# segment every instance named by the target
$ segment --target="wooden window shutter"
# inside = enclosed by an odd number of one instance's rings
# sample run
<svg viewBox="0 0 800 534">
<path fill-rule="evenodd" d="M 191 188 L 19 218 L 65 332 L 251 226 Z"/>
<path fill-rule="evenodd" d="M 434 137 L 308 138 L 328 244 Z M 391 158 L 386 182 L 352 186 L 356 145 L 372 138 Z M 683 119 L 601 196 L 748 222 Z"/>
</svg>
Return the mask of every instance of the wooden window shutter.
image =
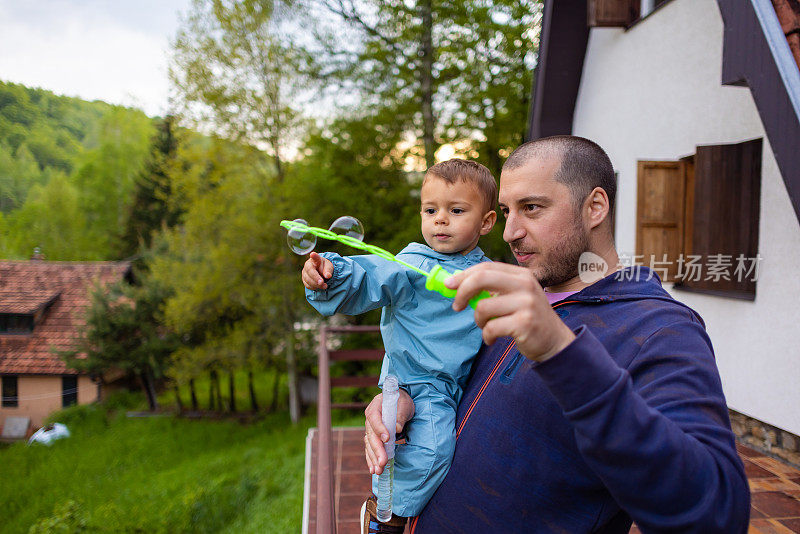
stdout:
<svg viewBox="0 0 800 534">
<path fill-rule="evenodd" d="M 588 23 L 589 27 L 626 27 L 634 21 L 639 18 L 641 0 L 588 0 Z"/>
<path fill-rule="evenodd" d="M 674 282 L 679 266 L 678 260 L 684 249 L 685 200 L 685 189 L 687 169 L 687 163 L 683 161 L 639 161 L 638 165 L 636 254 L 642 256 L 640 263 L 645 266 L 655 268 L 657 274 L 666 282 Z"/>
<path fill-rule="evenodd" d="M 685 278 L 676 286 L 694 291 L 754 300 L 758 262 L 758 242 L 762 151 L 762 139 L 757 139 L 737 144 L 698 146 L 695 158 L 692 217 L 691 234 L 687 236 L 687 255 L 702 256 L 703 269 L 702 276 L 693 279 Z M 724 262 L 729 262 L 726 276 L 713 275 L 709 270 L 711 260 L 719 266 Z"/>
</svg>

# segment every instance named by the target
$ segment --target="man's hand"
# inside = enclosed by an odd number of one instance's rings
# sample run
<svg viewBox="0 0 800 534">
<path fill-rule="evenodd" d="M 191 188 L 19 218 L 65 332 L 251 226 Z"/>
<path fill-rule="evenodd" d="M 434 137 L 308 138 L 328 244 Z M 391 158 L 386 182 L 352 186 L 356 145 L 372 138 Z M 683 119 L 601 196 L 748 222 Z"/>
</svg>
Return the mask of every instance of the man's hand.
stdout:
<svg viewBox="0 0 800 534">
<path fill-rule="evenodd" d="M 491 345 L 498 337 L 511 336 L 516 340 L 516 347 L 521 354 L 534 361 L 543 362 L 567 347 L 576 336 L 561 320 L 551 308 L 542 288 L 529 269 L 520 266 L 486 262 L 472 267 L 446 280 L 445 285 L 458 291 L 452 308 L 457 311 L 465 309 L 471 298 L 486 289 L 494 296 L 479 301 L 475 311 L 476 324 L 482 329 L 484 342 Z"/>
<path fill-rule="evenodd" d="M 388 432 L 382 421 L 382 394 L 378 394 L 370 403 L 365 411 L 365 451 L 366 461 L 371 474 L 381 474 L 388 460 L 384 445 L 389 438 Z M 400 388 L 397 409 L 397 417 L 396 432 L 401 432 L 405 423 L 413 417 L 415 409 L 413 401 L 405 390 Z"/>
<path fill-rule="evenodd" d="M 324 282 L 333 275 L 333 265 L 331 261 L 324 258 L 315 252 L 311 252 L 308 259 L 305 263 L 302 272 L 302 281 L 305 287 L 311 290 L 322 290 L 327 289 L 328 285 Z"/>
</svg>

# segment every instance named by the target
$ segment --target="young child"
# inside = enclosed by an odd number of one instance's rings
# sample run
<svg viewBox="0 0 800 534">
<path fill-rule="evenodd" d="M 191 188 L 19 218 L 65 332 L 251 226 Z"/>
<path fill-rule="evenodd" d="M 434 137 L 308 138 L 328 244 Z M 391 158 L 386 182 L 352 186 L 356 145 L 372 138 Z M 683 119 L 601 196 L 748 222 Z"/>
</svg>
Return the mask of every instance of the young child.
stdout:
<svg viewBox="0 0 800 534">
<path fill-rule="evenodd" d="M 308 302 L 324 316 L 342 313 L 352 315 L 383 307 L 381 330 L 386 352 L 381 371 L 381 385 L 390 365 L 400 384 L 415 402 L 415 414 L 406 427 L 406 444 L 396 447 L 392 520 L 384 524 L 377 521 L 374 497 L 367 500 L 362 510 L 362 533 L 402 533 L 407 519 L 420 513 L 448 471 L 454 451 L 456 410 L 473 360 L 483 341 L 471 308 L 458 313 L 451 310 L 452 300 L 425 288 L 426 277 L 397 264 L 372 255 L 343 257 L 332 253 L 312 254 L 303 267 L 302 276 Z M 479 238 L 491 230 L 496 220 L 497 184 L 489 170 L 476 162 L 453 159 L 433 165 L 426 173 L 421 190 L 421 230 L 427 246 L 411 242 L 397 257 L 428 272 L 437 264 L 449 271 L 461 270 L 488 260 L 477 246 Z M 373 475 L 373 492 L 377 492 L 377 475 Z"/>
</svg>

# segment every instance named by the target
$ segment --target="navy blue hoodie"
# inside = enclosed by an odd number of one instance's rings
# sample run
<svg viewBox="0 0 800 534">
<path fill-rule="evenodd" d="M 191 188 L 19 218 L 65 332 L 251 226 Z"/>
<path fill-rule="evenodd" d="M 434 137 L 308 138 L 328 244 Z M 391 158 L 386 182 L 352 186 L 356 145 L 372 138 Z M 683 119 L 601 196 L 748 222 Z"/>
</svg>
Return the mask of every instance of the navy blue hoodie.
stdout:
<svg viewBox="0 0 800 534">
<path fill-rule="evenodd" d="M 645 268 L 633 268 L 611 275 L 552 306 L 577 336 L 571 345 L 543 364 L 532 363 L 514 349 L 512 339 L 501 339 L 480 351 L 458 410 L 456 450 L 451 470 L 421 515 L 410 523 L 414 533 L 593 532 L 626 533 L 633 518 L 643 532 L 746 533 L 749 519 L 749 488 L 735 445 L 711 343 L 699 314 L 672 298 L 661 286 L 658 278 Z"/>
</svg>

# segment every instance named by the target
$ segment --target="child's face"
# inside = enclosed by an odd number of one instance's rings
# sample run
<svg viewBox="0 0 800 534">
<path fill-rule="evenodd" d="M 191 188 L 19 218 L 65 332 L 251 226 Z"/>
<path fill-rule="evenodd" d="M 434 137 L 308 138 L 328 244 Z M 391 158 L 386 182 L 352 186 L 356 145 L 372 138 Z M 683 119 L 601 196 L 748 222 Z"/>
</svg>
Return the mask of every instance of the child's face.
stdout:
<svg viewBox="0 0 800 534">
<path fill-rule="evenodd" d="M 496 213 L 492 210 L 485 212 L 484 202 L 475 185 L 460 181 L 451 184 L 440 178 L 428 175 L 421 188 L 421 228 L 426 243 L 437 252 L 466 254 L 475 248 L 481 235 L 484 235 L 490 231 L 495 221 Z"/>
</svg>

